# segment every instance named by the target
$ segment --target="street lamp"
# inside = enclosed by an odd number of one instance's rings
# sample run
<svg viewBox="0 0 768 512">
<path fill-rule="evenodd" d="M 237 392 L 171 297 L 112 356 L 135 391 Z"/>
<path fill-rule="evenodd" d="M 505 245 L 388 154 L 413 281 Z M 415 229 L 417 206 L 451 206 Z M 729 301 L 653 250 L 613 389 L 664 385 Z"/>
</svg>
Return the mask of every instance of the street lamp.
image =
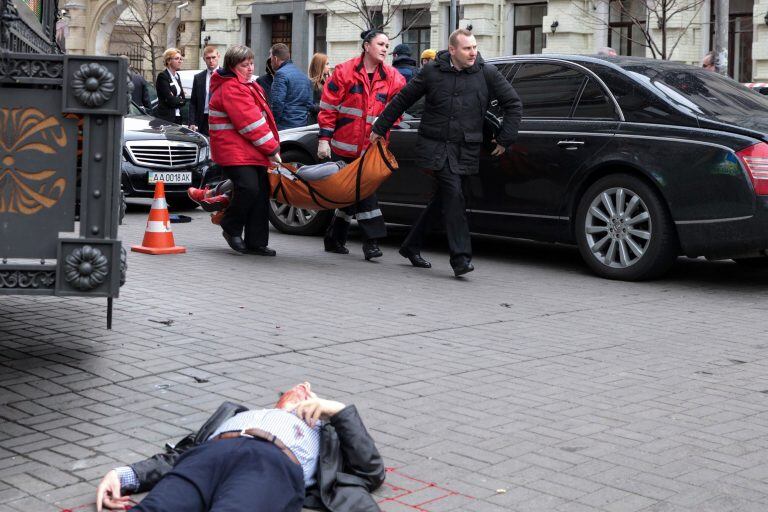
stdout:
<svg viewBox="0 0 768 512">
<path fill-rule="evenodd" d="M 554 20 L 550 26 L 550 28 L 553 35 L 556 31 L 559 25 L 559 23 L 556 19 L 555 22 Z"/>
</svg>

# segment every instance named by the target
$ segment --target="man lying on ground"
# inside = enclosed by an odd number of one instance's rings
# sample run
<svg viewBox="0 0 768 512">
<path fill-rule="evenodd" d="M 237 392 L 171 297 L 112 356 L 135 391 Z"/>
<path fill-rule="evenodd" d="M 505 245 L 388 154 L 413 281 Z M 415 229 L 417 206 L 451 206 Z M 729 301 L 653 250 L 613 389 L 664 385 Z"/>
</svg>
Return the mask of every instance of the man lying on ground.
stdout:
<svg viewBox="0 0 768 512">
<path fill-rule="evenodd" d="M 126 494 L 151 491 L 132 511 L 137 512 L 202 512 L 237 511 L 260 512 L 298 512 L 304 507 L 335 512 L 372 512 L 380 510 L 370 494 L 384 482 L 385 470 L 381 457 L 354 406 L 320 398 L 311 391 L 309 383 L 305 382 L 284 393 L 273 409 L 249 410 L 243 406 L 225 401 L 195 434 L 190 434 L 174 446 L 167 445 L 165 452 L 131 465 L 113 469 L 104 476 L 97 489 L 97 510 L 101 512 L 102 507 L 124 509 L 130 501 Z"/>
</svg>

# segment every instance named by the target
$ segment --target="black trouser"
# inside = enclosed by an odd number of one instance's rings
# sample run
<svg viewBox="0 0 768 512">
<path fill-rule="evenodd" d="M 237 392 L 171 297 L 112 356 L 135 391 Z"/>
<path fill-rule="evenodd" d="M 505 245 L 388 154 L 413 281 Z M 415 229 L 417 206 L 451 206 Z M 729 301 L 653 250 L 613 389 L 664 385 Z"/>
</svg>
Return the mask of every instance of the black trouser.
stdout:
<svg viewBox="0 0 768 512">
<path fill-rule="evenodd" d="M 363 241 L 384 238 L 387 233 L 382 213 L 379 207 L 377 195 L 374 193 L 351 206 L 337 209 L 326 233 L 327 237 L 343 245 L 346 243 L 349 228 L 352 218 L 355 217 L 362 232 Z M 335 161 L 342 160 L 349 163 L 356 159 L 338 155 L 334 153 L 331 158 Z"/>
<path fill-rule="evenodd" d="M 448 159 L 441 170 L 434 172 L 435 181 L 435 191 L 431 200 L 414 225 L 401 246 L 417 254 L 421 251 L 424 236 L 432 223 L 442 214 L 450 252 L 450 262 L 453 267 L 458 267 L 470 261 L 472 256 L 471 239 L 465 209 L 465 202 L 462 188 L 463 176 L 450 172 Z"/>
<path fill-rule="evenodd" d="M 239 438 L 205 442 L 182 455 L 171 471 L 164 476 L 147 496 L 131 512 L 300 512 L 304 499 L 304 480 L 301 466 L 290 461 L 286 455 L 275 445 L 266 441 L 243 437 Z"/>
<path fill-rule="evenodd" d="M 224 166 L 223 170 L 224 174 L 232 183 L 234 188 L 231 201 L 220 224 L 223 230 L 231 236 L 243 236 L 246 247 L 250 249 L 267 246 L 269 237 L 269 223 L 268 219 L 269 199 L 269 185 L 266 167 L 262 166 Z"/>
<path fill-rule="evenodd" d="M 204 135 L 208 136 L 209 134 L 209 114 L 203 114 L 203 118 L 201 123 L 198 127 L 198 132 Z"/>
</svg>

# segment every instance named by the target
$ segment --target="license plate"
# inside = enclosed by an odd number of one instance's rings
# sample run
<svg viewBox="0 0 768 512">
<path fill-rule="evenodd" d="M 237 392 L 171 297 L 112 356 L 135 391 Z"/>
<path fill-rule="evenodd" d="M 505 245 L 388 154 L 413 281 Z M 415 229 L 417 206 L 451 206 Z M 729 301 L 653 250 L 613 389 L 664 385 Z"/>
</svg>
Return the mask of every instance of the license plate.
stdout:
<svg viewBox="0 0 768 512">
<path fill-rule="evenodd" d="M 148 181 L 151 184 L 162 181 L 167 184 L 192 184 L 192 172 L 158 172 L 152 171 L 149 172 Z"/>
</svg>

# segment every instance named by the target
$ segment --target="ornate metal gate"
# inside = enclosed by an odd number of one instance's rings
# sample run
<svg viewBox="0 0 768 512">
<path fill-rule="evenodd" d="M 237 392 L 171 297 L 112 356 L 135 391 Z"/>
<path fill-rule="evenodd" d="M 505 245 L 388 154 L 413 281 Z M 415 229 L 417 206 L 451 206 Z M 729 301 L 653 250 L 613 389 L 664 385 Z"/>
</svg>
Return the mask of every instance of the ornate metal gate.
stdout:
<svg viewBox="0 0 768 512">
<path fill-rule="evenodd" d="M 107 323 L 111 328 L 112 301 L 124 280 L 125 256 L 117 236 L 119 208 L 122 119 L 128 108 L 127 62 L 120 58 L 62 55 L 55 42 L 57 0 L 40 0 L 36 10 L 20 0 L 0 0 L 0 294 L 42 294 L 104 297 L 108 298 Z M 75 225 L 79 213 L 79 230 Z"/>
</svg>

